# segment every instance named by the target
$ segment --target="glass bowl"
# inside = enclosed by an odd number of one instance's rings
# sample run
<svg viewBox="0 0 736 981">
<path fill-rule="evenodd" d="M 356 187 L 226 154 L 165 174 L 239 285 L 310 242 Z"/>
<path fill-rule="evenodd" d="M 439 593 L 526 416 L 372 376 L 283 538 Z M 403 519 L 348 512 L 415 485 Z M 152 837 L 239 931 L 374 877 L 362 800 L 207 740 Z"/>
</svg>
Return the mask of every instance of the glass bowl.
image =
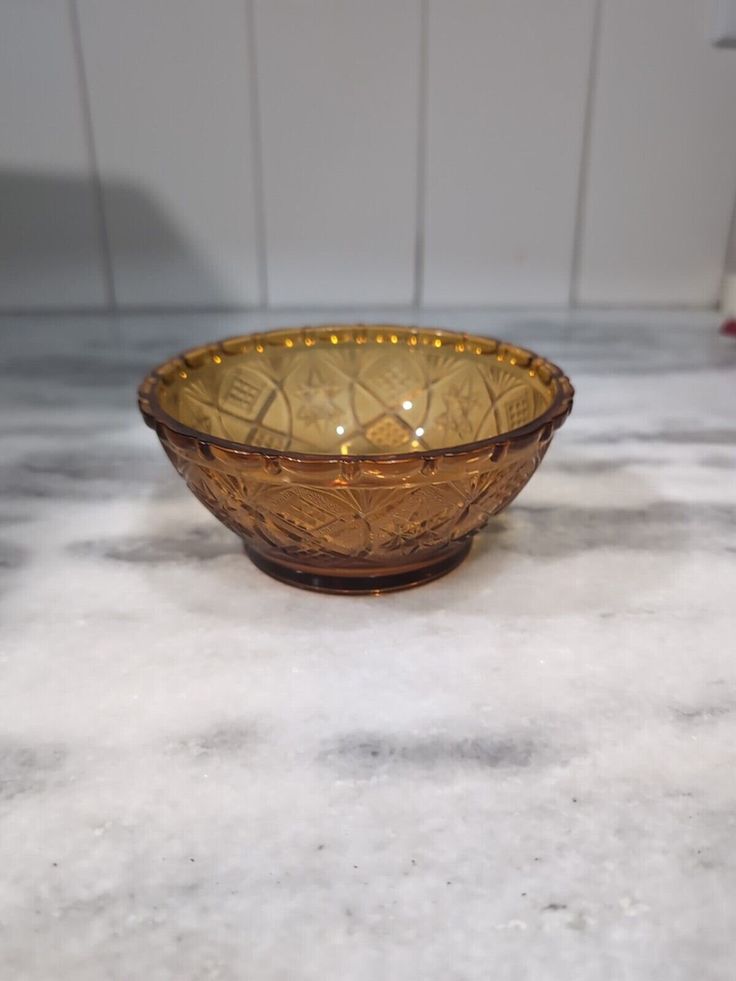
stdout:
<svg viewBox="0 0 736 981">
<path fill-rule="evenodd" d="M 498 340 L 441 330 L 389 325 L 327 325 L 242 336 L 192 349 L 152 370 L 139 387 L 139 405 L 145 421 L 155 430 L 168 456 L 193 493 L 217 518 L 243 539 L 248 555 L 261 570 L 287 583 L 327 592 L 368 593 L 399 589 L 427 582 L 454 569 L 468 554 L 474 534 L 516 497 L 539 465 L 554 434 L 572 409 L 573 387 L 559 368 L 534 353 Z"/>
</svg>

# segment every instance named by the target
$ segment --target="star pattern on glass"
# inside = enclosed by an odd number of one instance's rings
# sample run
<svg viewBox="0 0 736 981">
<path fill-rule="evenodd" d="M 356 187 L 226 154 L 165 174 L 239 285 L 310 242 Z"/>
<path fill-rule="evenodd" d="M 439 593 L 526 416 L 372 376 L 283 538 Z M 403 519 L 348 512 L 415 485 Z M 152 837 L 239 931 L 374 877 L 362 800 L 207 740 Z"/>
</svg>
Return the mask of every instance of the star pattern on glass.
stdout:
<svg viewBox="0 0 736 981">
<path fill-rule="evenodd" d="M 334 400 L 341 391 L 341 386 L 326 381 L 317 367 L 311 367 L 304 383 L 299 385 L 296 390 L 300 403 L 296 416 L 308 426 L 315 426 L 319 428 L 325 423 L 336 420 L 340 415 L 341 410 Z"/>
<path fill-rule="evenodd" d="M 473 435 L 469 417 L 472 409 L 477 400 L 477 395 L 473 381 L 470 377 L 466 377 L 458 383 L 449 387 L 448 391 L 443 397 L 445 411 L 437 417 L 437 424 L 446 435 L 455 435 L 462 440 Z"/>
</svg>

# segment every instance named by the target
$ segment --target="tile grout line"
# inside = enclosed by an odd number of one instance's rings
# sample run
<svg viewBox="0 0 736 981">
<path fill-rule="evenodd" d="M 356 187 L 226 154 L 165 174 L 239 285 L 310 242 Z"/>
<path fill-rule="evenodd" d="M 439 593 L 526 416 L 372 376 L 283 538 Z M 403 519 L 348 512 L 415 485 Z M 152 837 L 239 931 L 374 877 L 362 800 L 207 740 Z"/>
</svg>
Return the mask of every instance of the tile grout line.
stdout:
<svg viewBox="0 0 736 981">
<path fill-rule="evenodd" d="M 68 0 L 67 5 L 73 42 L 80 99 L 84 126 L 85 140 L 91 172 L 91 178 L 97 213 L 97 231 L 106 300 L 108 309 L 113 311 L 117 309 L 117 301 L 111 248 L 105 203 L 94 132 L 91 105 L 84 56 L 77 0 Z"/>
<path fill-rule="evenodd" d="M 258 274 L 259 304 L 261 308 L 268 308 L 269 302 L 268 264 L 267 257 L 267 236 L 262 132 L 259 91 L 257 47 L 254 0 L 245 0 L 247 58 L 248 62 L 249 94 L 253 168 L 254 217 Z"/>
<path fill-rule="evenodd" d="M 426 213 L 426 165 L 427 143 L 428 91 L 429 25 L 429 0 L 420 0 L 419 74 L 416 161 L 415 231 L 414 254 L 414 282 L 413 303 L 416 308 L 422 305 L 424 289 Z"/>
<path fill-rule="evenodd" d="M 583 244 L 583 231 L 586 214 L 592 135 L 593 112 L 597 85 L 604 0 L 595 0 L 591 37 L 591 44 L 588 68 L 582 135 L 578 168 L 578 178 L 573 237 L 570 267 L 569 298 L 569 306 L 574 309 L 580 305 L 579 291 Z"/>
<path fill-rule="evenodd" d="M 713 304 L 686 304 L 610 302 L 579 304 L 573 312 L 566 303 L 552 304 L 447 304 L 424 306 L 420 312 L 426 321 L 422 326 L 433 327 L 435 318 L 470 314 L 498 317 L 502 315 L 514 317 L 519 315 L 556 318 L 578 313 L 597 315 L 635 314 L 644 315 L 666 314 L 670 317 L 685 315 L 718 315 Z M 261 305 L 208 305 L 167 304 L 157 305 L 125 304 L 112 309 L 108 306 L 0 306 L 0 321 L 7 319 L 80 318 L 110 316 L 120 322 L 125 319 L 211 316 L 238 317 L 265 313 Z M 346 322 L 353 318 L 407 318 L 401 323 L 412 324 L 416 322 L 417 310 L 413 304 L 363 304 L 348 306 L 341 304 L 306 305 L 295 304 L 270 306 L 267 312 L 276 316 L 307 318 L 317 322 Z M 714 321 L 708 321 L 707 329 L 712 330 Z"/>
<path fill-rule="evenodd" d="M 721 277 L 719 287 L 719 294 L 715 302 L 716 308 L 720 307 L 726 280 L 726 277 L 736 275 L 736 198 L 735 196 L 731 216 L 728 228 L 721 266 Z"/>
</svg>

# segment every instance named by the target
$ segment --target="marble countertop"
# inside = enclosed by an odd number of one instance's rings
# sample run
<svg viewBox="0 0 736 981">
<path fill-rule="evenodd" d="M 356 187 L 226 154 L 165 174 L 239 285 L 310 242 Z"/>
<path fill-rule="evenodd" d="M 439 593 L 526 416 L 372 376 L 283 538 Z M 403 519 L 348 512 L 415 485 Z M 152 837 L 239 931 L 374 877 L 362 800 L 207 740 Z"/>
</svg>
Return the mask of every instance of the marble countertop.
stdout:
<svg viewBox="0 0 736 981">
<path fill-rule="evenodd" d="M 525 493 L 478 538 L 468 562 L 446 578 L 419 589 L 376 598 L 315 596 L 271 581 L 244 559 L 237 540 L 203 510 L 176 475 L 135 409 L 135 384 L 148 366 L 191 344 L 262 326 L 338 319 L 341 314 L 3 318 L 0 427 L 0 692 L 0 978 L 16 981 L 653 981 L 731 981 L 736 953 L 736 342 L 717 336 L 715 314 L 512 313 L 421 314 L 421 321 L 506 336 L 548 354 L 568 371 L 578 389 L 575 410 Z M 365 319 L 413 321 L 411 315 L 380 311 Z"/>
</svg>

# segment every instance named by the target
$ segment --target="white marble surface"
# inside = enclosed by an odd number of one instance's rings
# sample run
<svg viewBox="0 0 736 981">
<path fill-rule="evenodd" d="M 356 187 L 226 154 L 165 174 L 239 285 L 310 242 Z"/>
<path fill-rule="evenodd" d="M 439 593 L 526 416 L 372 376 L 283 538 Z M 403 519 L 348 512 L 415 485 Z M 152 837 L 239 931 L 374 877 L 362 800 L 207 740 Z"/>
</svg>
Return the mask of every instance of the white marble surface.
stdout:
<svg viewBox="0 0 736 981">
<path fill-rule="evenodd" d="M 515 338 L 560 361 L 578 386 L 576 408 L 526 492 L 479 539 L 467 564 L 441 582 L 381 598 L 325 597 L 278 585 L 251 567 L 234 540 L 188 494 L 134 409 L 134 385 L 148 365 L 185 346 L 264 323 L 321 321 L 315 314 L 213 317 L 6 319 L 0 323 L 3 356 L 0 479 L 0 692 L 0 977 L 9 981 L 251 981 L 731 981 L 736 957 L 736 451 L 736 343 L 717 336 L 715 314 L 469 314 L 422 315 L 423 320 Z"/>
</svg>

